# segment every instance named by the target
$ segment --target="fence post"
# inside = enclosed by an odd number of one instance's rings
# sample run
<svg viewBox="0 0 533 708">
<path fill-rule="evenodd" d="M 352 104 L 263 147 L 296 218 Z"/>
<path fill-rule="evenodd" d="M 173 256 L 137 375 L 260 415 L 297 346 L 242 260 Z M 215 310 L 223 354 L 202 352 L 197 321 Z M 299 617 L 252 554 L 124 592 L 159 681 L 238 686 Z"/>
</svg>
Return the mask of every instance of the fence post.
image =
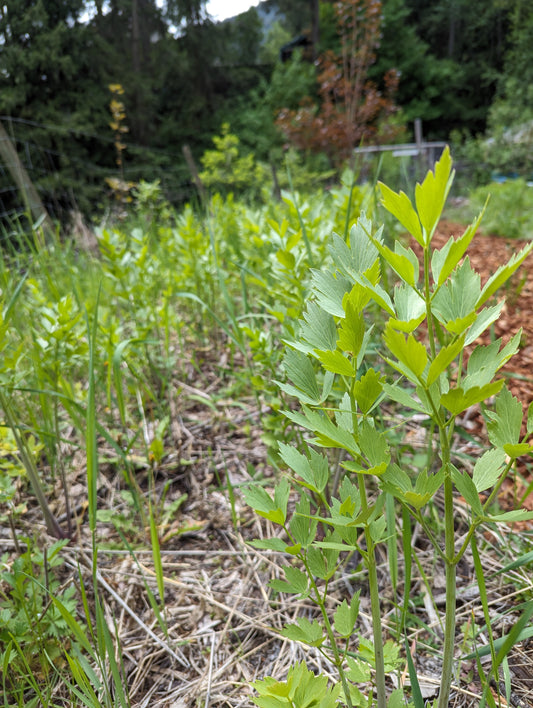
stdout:
<svg viewBox="0 0 533 708">
<path fill-rule="evenodd" d="M 23 201 L 29 213 L 35 222 L 42 218 L 42 226 L 46 235 L 52 235 L 55 233 L 53 223 L 17 153 L 16 149 L 0 121 L 0 157 L 4 162 L 19 190 Z"/>
</svg>

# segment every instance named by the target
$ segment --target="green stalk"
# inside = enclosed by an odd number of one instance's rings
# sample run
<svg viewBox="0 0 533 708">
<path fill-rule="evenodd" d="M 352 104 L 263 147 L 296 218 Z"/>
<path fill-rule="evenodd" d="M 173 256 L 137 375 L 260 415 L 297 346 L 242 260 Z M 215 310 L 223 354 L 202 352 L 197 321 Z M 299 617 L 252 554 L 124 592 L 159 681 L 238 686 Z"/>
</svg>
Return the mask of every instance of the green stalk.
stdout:
<svg viewBox="0 0 533 708">
<path fill-rule="evenodd" d="M 453 675 L 456 616 L 456 576 L 455 545 L 453 485 L 451 477 L 450 463 L 450 451 L 444 429 L 441 429 L 443 463 L 446 467 L 446 475 L 444 483 L 445 544 L 446 605 L 443 650 L 443 659 L 441 685 L 438 702 L 438 708 L 448 708 L 450 691 Z"/>
<path fill-rule="evenodd" d="M 378 579 L 377 572 L 374 542 L 371 535 L 369 526 L 367 524 L 364 531 L 367 548 L 367 559 L 366 564 L 369 575 L 368 579 L 371 604 L 371 610 L 373 634 L 376 678 L 377 708 L 386 708 L 387 703 L 386 696 L 383 640 L 381 629 L 382 622 Z M 364 475 L 359 475 L 360 484 L 359 488 L 361 499 L 361 509 L 364 514 L 368 509 L 367 499 Z"/>
<path fill-rule="evenodd" d="M 302 554 L 301 559 L 304 565 L 312 587 L 315 594 L 316 601 L 319 606 L 324 622 L 334 659 L 335 665 L 339 673 L 348 708 L 353 708 L 348 683 L 342 665 L 343 661 L 340 655 L 334 633 L 328 615 L 325 603 L 321 595 L 317 586 L 312 572 L 308 565 L 306 558 Z M 323 595 L 327 596 L 327 589 Z"/>
</svg>

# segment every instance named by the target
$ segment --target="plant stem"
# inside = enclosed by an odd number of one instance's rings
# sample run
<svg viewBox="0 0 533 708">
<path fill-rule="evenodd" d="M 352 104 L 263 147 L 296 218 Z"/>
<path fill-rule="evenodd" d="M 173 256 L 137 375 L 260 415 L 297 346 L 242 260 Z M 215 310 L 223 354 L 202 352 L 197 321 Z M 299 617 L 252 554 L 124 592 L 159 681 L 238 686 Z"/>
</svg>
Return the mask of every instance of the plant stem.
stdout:
<svg viewBox="0 0 533 708">
<path fill-rule="evenodd" d="M 335 636 L 327 611 L 325 601 L 320 593 L 306 559 L 302 556 L 302 560 L 305 566 L 307 574 L 309 578 L 324 621 L 325 627 L 334 657 L 334 662 L 339 673 L 343 689 L 345 696 L 345 700 L 348 708 L 353 708 L 348 684 L 345 673 L 342 666 L 343 662 L 339 652 Z M 327 596 L 327 588 L 323 595 Z"/>
<path fill-rule="evenodd" d="M 369 526 L 365 525 L 365 539 L 367 547 L 367 559 L 366 563 L 369 575 L 368 579 L 371 604 L 371 610 L 373 634 L 376 678 L 377 708 L 386 708 L 387 703 L 386 699 L 385 676 L 383 645 L 383 641 L 381 629 L 382 621 L 380 606 L 379 586 L 378 582 L 374 542 L 372 538 Z M 361 506 L 363 512 L 368 509 L 364 474 L 359 476 L 360 483 L 359 487 L 361 499 Z"/>
<path fill-rule="evenodd" d="M 444 483 L 445 511 L 445 563 L 446 585 L 446 606 L 443 651 L 443 659 L 441 685 L 438 702 L 438 708 L 448 708 L 450 691 L 453 674 L 454 648 L 455 642 L 456 604 L 456 565 L 454 557 L 455 545 L 453 487 L 449 465 L 446 463 L 446 477 Z M 449 457 L 449 449 L 447 445 L 442 454 Z M 445 438 L 444 434 L 441 439 Z"/>
</svg>

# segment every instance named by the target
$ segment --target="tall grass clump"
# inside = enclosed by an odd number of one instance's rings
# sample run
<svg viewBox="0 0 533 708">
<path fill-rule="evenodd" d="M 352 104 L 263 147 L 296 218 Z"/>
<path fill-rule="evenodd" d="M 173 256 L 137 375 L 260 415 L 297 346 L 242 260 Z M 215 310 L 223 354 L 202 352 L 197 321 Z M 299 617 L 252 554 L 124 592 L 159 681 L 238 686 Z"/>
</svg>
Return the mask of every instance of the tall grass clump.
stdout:
<svg viewBox="0 0 533 708">
<path fill-rule="evenodd" d="M 493 297 L 533 250 L 531 243 L 503 263 L 483 286 L 465 253 L 481 221 L 480 214 L 458 239 L 451 238 L 441 249 L 432 249 L 432 240 L 454 177 L 448 148 L 434 168 L 415 189 L 414 201 L 380 183 L 382 203 L 417 243 L 414 249 L 397 240 L 392 249 L 383 242 L 383 231 L 362 214 L 346 238 L 335 234 L 330 242 L 328 260 L 312 271 L 306 307 L 285 352 L 284 364 L 290 382 L 280 388 L 299 402 L 301 408 L 284 410 L 286 418 L 306 433 L 298 446 L 279 442 L 279 456 L 287 469 L 271 494 L 262 486 L 250 486 L 245 496 L 249 505 L 277 529 L 274 536 L 253 542 L 257 548 L 285 554 L 284 578 L 270 581 L 274 592 L 297 595 L 316 606 L 316 616 L 301 616 L 282 630 L 282 635 L 324 656 L 338 674 L 330 686 L 325 675 L 314 675 L 303 663 L 293 667 L 284 683 L 269 677 L 256 683 L 258 706 L 373 706 L 424 706 L 417 673 L 409 648 L 401 658 L 409 619 L 412 567 L 417 555 L 411 545 L 414 524 L 425 537 L 445 575 L 445 613 L 440 643 L 441 679 L 436 708 L 448 708 L 452 683 L 456 670 L 456 617 L 457 565 L 471 551 L 492 653 L 492 668 L 481 674 L 484 690 L 481 704 L 496 705 L 489 688 L 513 642 L 518 639 L 533 610 L 533 602 L 526 603 L 521 619 L 500 646 L 493 640 L 479 542 L 481 524 L 504 524 L 533 518 L 533 513 L 520 510 L 503 513 L 494 510 L 494 501 L 517 457 L 531 452 L 522 432 L 522 407 L 497 374 L 520 346 L 520 331 L 505 344 L 501 340 L 479 345 L 479 338 L 501 314 L 504 302 Z M 451 449 L 458 420 L 468 408 L 489 401 L 484 408 L 490 443 L 469 475 Z M 332 582 L 354 556 L 361 561 L 370 605 L 372 641 L 361 635 L 361 589 L 331 610 Z M 413 466 L 403 461 L 399 432 L 415 417 L 427 429 L 428 453 Z M 390 577 L 398 603 L 397 631 L 387 637 L 377 556 L 388 556 Z M 410 689 L 388 690 L 387 676 L 403 668 L 410 678 Z M 459 535 L 456 524 L 458 494 L 468 507 L 468 529 Z M 382 284 L 382 261 L 394 274 L 395 286 L 387 290 Z M 434 526 L 435 499 L 442 500 L 443 509 L 438 526 Z M 526 438 L 533 430 L 533 414 L 529 411 Z M 397 541 L 403 550 L 403 569 L 396 552 Z"/>
</svg>

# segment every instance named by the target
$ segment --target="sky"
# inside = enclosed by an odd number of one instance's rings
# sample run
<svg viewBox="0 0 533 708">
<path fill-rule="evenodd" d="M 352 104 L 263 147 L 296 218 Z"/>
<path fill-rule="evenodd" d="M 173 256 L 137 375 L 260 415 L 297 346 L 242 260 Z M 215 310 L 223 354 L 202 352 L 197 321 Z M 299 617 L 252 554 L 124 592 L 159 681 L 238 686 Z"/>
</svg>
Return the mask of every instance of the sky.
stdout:
<svg viewBox="0 0 533 708">
<path fill-rule="evenodd" d="M 208 12 L 214 20 L 222 20 L 236 15 L 246 11 L 252 6 L 256 6 L 259 2 L 259 0 L 208 0 L 206 7 Z"/>
</svg>

